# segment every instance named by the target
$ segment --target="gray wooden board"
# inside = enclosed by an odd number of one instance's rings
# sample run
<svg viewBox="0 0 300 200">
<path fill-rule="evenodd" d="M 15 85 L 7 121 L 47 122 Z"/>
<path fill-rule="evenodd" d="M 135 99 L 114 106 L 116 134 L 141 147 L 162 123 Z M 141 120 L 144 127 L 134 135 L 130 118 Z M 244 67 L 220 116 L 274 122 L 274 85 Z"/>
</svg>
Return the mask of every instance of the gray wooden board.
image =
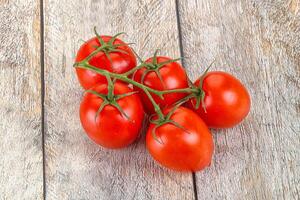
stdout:
<svg viewBox="0 0 300 200">
<path fill-rule="evenodd" d="M 82 1 L 78 0 L 64 1 L 45 0 L 44 6 L 45 20 L 45 83 L 46 87 L 45 106 L 46 131 L 45 140 L 46 168 L 46 199 L 168 199 L 189 200 L 194 198 L 193 186 L 191 173 L 178 173 L 161 168 L 154 162 L 145 149 L 144 136 L 138 142 L 123 150 L 107 150 L 96 145 L 86 136 L 80 124 L 78 111 L 83 92 L 79 85 L 72 65 L 74 61 L 75 54 L 80 45 L 79 38 L 86 39 L 94 36 L 92 32 L 93 26 L 97 25 L 99 33 L 111 35 L 124 30 L 129 36 L 123 37 L 129 42 L 136 42 L 135 48 L 139 54 L 145 58 L 151 56 L 156 48 L 160 48 L 163 54 L 173 57 L 179 57 L 179 46 L 175 1 L 171 0 L 147 1 L 120 1 Z"/>
<path fill-rule="evenodd" d="M 184 64 L 193 80 L 216 58 L 213 70 L 229 71 L 241 79 L 250 91 L 252 98 L 252 109 L 248 117 L 240 126 L 227 130 L 213 130 L 216 146 L 214 159 L 211 168 L 196 174 L 198 199 L 299 199 L 299 165 L 300 127 L 299 123 L 300 27 L 299 0 L 259 1 L 226 0 L 222 1 L 178 1 L 180 22 L 182 33 Z M 179 57 L 179 49 L 175 2 L 170 0 L 164 1 L 57 1 L 46 0 L 44 4 L 45 22 L 45 68 L 46 100 L 45 104 L 46 130 L 46 199 L 194 199 L 191 173 L 179 174 L 159 167 L 148 154 L 145 148 L 144 137 L 127 149 L 116 151 L 102 149 L 89 140 L 80 126 L 78 114 L 79 103 L 83 92 L 78 83 L 72 65 L 76 51 L 80 45 L 79 38 L 87 39 L 92 36 L 92 27 L 97 24 L 100 34 L 113 34 L 120 31 L 126 31 L 129 35 L 124 37 L 127 41 L 137 42 L 135 48 L 144 58 L 150 56 L 154 49 L 161 48 L 164 54 L 174 57 Z M 39 1 L 0 1 L 0 92 L 1 96 L 0 105 L 0 199 L 42 199 L 43 192 L 42 134 L 41 129 L 40 24 Z"/>
<path fill-rule="evenodd" d="M 12 1 L 0 1 L 0 101 L 0 199 L 42 199 L 43 193 L 43 164 L 42 147 L 41 118 L 40 61 L 40 28 L 39 1 L 29 0 L 27 2 L 14 0 Z"/>
<path fill-rule="evenodd" d="M 197 78 L 214 59 L 217 59 L 212 70 L 229 71 L 240 79 L 249 90 L 252 98 L 252 105 L 251 112 L 245 121 L 239 126 L 226 130 L 213 130 L 216 146 L 214 160 L 211 167 L 203 173 L 196 173 L 198 199 L 299 199 L 300 179 L 300 160 L 299 156 L 300 138 L 300 125 L 299 121 L 300 103 L 300 82 L 299 78 L 300 70 L 300 14 L 299 10 L 300 2 L 296 0 L 288 1 L 279 0 L 275 1 L 214 0 L 208 1 L 202 0 L 194 1 L 179 1 L 180 21 L 182 33 L 183 53 L 185 57 L 184 63 L 193 79 Z"/>
</svg>

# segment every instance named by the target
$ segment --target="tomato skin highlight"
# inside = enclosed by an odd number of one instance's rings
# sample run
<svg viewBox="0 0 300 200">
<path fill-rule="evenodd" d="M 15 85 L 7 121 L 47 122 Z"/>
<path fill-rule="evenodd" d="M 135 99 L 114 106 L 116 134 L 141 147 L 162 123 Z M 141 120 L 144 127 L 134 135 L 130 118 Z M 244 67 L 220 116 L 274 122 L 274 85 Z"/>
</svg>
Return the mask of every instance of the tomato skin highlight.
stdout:
<svg viewBox="0 0 300 200">
<path fill-rule="evenodd" d="M 177 127 L 171 124 L 166 124 L 156 129 L 156 134 L 158 141 L 152 136 L 152 131 L 155 126 L 154 124 L 150 124 L 146 136 L 146 145 L 148 150 L 154 159 L 167 168 L 179 171 L 199 171 L 210 165 L 214 149 L 214 145 L 212 136 L 208 128 L 198 115 L 188 108 L 183 107 L 179 107 L 171 117 L 172 120 L 178 123 L 189 131 L 188 132 Z"/>
<path fill-rule="evenodd" d="M 110 71 L 116 73 L 123 73 L 128 71 L 136 66 L 136 59 L 134 54 L 130 47 L 126 45 L 127 46 L 120 46 L 116 48 L 122 50 L 128 53 L 116 52 L 110 52 L 109 54 L 111 58 L 112 64 L 104 53 L 102 52 L 97 53 L 89 62 L 92 65 L 98 68 Z M 98 84 L 102 84 L 107 83 L 106 77 L 86 69 L 76 68 L 77 77 L 81 85 L 84 89 L 88 89 Z M 97 47 L 101 46 L 99 41 L 97 37 L 93 37 L 82 45 L 78 51 L 76 57 L 76 62 L 80 62 L 90 55 L 94 51 L 95 51 Z M 113 44 L 125 44 L 121 39 L 116 38 Z M 101 36 L 104 42 L 108 42 L 112 37 L 110 36 Z"/>
<path fill-rule="evenodd" d="M 149 87 L 160 91 L 165 90 L 185 88 L 189 87 L 188 86 L 188 81 L 186 73 L 184 69 L 180 64 L 176 62 L 172 62 L 163 66 L 163 67 L 159 69 L 164 84 L 163 85 L 156 73 L 152 71 L 147 73 L 144 79 L 144 83 L 143 84 Z M 185 93 L 172 93 L 163 95 L 165 99 L 162 99 L 156 95 L 152 93 L 152 96 L 157 104 L 162 108 L 168 107 L 179 100 L 183 98 L 188 94 Z M 134 87 L 135 90 L 139 91 L 139 93 L 143 102 L 145 110 L 149 114 L 155 113 L 154 108 L 151 102 L 143 90 L 139 89 L 141 88 Z M 142 82 L 142 76 L 146 69 L 145 67 L 138 70 L 133 76 L 133 80 L 140 83 Z M 161 56 L 157 56 L 157 62 L 159 63 L 167 61 L 171 59 L 171 58 Z M 147 63 L 151 63 L 153 58 L 150 58 L 146 60 Z"/>
<path fill-rule="evenodd" d="M 80 117 L 81 123 L 88 136 L 95 142 L 100 145 L 107 148 L 122 148 L 127 146 L 136 140 L 139 135 L 142 125 L 144 116 L 144 112 L 142 104 L 138 95 L 136 94 L 130 95 L 117 100 L 120 106 L 128 116 L 130 120 L 128 119 L 119 112 L 118 109 L 111 105 L 106 105 L 95 120 L 95 115 L 103 101 L 102 99 L 95 95 L 90 93 L 86 93 L 81 103 L 80 108 Z M 128 86 L 122 83 L 116 82 L 114 88 L 114 94 L 121 94 L 128 93 L 133 91 Z M 107 94 L 107 84 L 101 84 L 90 89 L 102 94 Z"/>
<path fill-rule="evenodd" d="M 205 95 L 204 102 L 207 112 L 205 112 L 201 104 L 197 110 L 193 106 L 197 104 L 195 99 L 191 99 L 188 104 L 188 107 L 192 109 L 199 114 L 199 115 L 208 126 L 212 128 L 229 128 L 234 126 L 241 122 L 245 118 L 249 112 L 251 103 L 250 96 L 247 90 L 241 82 L 233 76 L 227 73 L 219 71 L 216 71 L 207 73 L 203 81 L 203 90 L 205 91 Z M 200 80 L 198 79 L 195 83 L 196 86 L 199 86 Z"/>
</svg>

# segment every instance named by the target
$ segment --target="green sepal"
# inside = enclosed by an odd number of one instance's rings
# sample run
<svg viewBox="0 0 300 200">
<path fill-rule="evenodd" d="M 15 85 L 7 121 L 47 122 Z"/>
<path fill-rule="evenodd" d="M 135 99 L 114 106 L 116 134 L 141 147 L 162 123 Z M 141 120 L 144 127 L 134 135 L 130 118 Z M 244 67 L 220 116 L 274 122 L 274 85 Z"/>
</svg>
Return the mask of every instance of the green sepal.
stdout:
<svg viewBox="0 0 300 200">
<path fill-rule="evenodd" d="M 196 103 L 195 108 L 198 109 L 200 105 L 201 100 L 200 96 L 198 96 L 194 99 L 196 99 Z"/>
<path fill-rule="evenodd" d="M 145 76 L 152 70 L 146 69 L 143 73 L 141 79 L 141 83 L 144 84 L 144 82 Z"/>
<path fill-rule="evenodd" d="M 121 32 L 119 33 L 118 33 L 111 38 L 108 43 L 109 44 L 112 46 L 115 45 L 113 44 L 117 37 L 123 34 L 127 34 L 125 32 Z"/>
<path fill-rule="evenodd" d="M 158 138 L 156 134 L 156 129 L 160 127 L 162 125 L 155 125 L 151 132 L 152 137 L 159 143 L 162 144 L 164 144 L 161 138 Z"/>
<path fill-rule="evenodd" d="M 118 100 L 124 97 L 125 97 L 138 93 L 138 91 L 135 91 L 126 93 L 123 94 L 115 95 L 115 99 Z"/>
<path fill-rule="evenodd" d="M 102 94 L 99 93 L 93 90 L 87 90 L 84 92 L 94 94 L 95 95 L 103 100 L 106 100 L 106 95 Z"/>
<path fill-rule="evenodd" d="M 185 132 L 189 134 L 191 133 L 184 127 L 176 122 L 172 120 L 169 120 L 168 123 L 170 123 L 177 127 L 177 128 L 181 129 Z"/>
<path fill-rule="evenodd" d="M 112 101 L 111 103 L 110 101 L 110 105 L 111 105 L 118 109 L 118 110 L 123 116 L 127 118 L 127 120 L 128 120 L 132 121 L 131 120 L 129 117 L 124 111 L 121 107 L 116 101 Z"/>
<path fill-rule="evenodd" d="M 160 50 L 158 48 L 154 53 L 152 60 L 152 63 L 155 65 L 157 65 L 157 55 Z"/>
<path fill-rule="evenodd" d="M 99 41 L 100 44 L 103 45 L 106 43 L 104 41 L 98 33 L 96 29 L 96 25 L 94 28 L 94 32 L 96 36 Z"/>
<path fill-rule="evenodd" d="M 159 68 L 167 64 L 181 60 L 183 58 L 177 58 L 175 59 L 171 59 L 157 64 Z"/>
<path fill-rule="evenodd" d="M 105 101 L 103 101 L 96 113 L 95 118 L 95 123 L 99 115 L 106 105 L 109 105 L 109 103 L 106 99 Z"/>
<path fill-rule="evenodd" d="M 108 52 L 116 52 L 123 53 L 127 55 L 129 54 L 129 53 L 121 49 L 113 49 Z"/>
<path fill-rule="evenodd" d="M 158 69 L 157 70 L 153 70 L 156 74 L 160 81 L 163 86 L 164 90 L 166 87 L 166 86 L 161 75 L 161 74 Z"/>
</svg>

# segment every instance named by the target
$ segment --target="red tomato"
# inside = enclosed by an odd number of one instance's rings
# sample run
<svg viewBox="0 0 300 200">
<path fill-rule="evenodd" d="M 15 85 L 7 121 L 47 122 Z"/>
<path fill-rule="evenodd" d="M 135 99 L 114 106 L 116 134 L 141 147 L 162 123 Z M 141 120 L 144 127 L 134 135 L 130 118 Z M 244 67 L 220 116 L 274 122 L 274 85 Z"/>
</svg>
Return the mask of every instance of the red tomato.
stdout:
<svg viewBox="0 0 300 200">
<path fill-rule="evenodd" d="M 201 170 L 210 165 L 213 153 L 214 145 L 212 136 L 208 128 L 198 115 L 191 110 L 180 106 L 173 114 L 170 119 L 176 122 L 185 128 L 186 130 L 177 127 L 169 123 L 158 127 L 155 132 L 158 139 L 154 138 L 152 134 L 155 124 L 150 124 L 146 137 L 146 142 L 147 148 L 154 159 L 158 161 L 162 165 L 173 170 L 186 171 L 196 171 Z"/>
<path fill-rule="evenodd" d="M 121 52 L 112 52 L 108 53 L 111 58 L 112 64 L 108 57 L 102 52 L 97 53 L 93 58 L 88 62 L 95 67 L 107 70 L 111 72 L 119 73 L 123 73 L 135 67 L 136 65 L 136 60 L 135 56 L 130 47 L 126 46 L 120 46 L 116 48 L 124 51 L 128 54 Z M 96 85 L 96 84 L 107 83 L 106 77 L 96 73 L 89 70 L 84 69 L 76 68 L 77 75 L 80 83 L 84 89 L 88 89 Z M 79 62 L 83 60 L 88 56 L 94 51 L 95 51 L 97 47 L 101 46 L 99 41 L 96 36 L 86 42 L 82 45 L 77 53 L 76 62 Z M 110 36 L 101 36 L 104 42 L 108 42 L 112 37 Z M 113 44 L 117 45 L 118 44 L 126 44 L 119 39 L 116 39 Z"/>
<path fill-rule="evenodd" d="M 246 89 L 240 81 L 228 73 L 215 71 L 207 73 L 203 81 L 203 85 L 202 87 L 205 92 L 204 104 L 206 108 L 206 113 L 201 105 L 200 105 L 198 109 L 193 108 L 196 104 L 196 100 L 192 99 L 189 103 L 189 107 L 196 111 L 208 126 L 214 128 L 226 128 L 231 127 L 239 123 L 246 117 L 249 112 L 250 108 L 250 97 Z M 195 85 L 199 86 L 199 78 L 195 83 Z"/>
<path fill-rule="evenodd" d="M 122 115 L 117 108 L 111 105 L 106 105 L 95 120 L 96 113 L 103 102 L 102 98 L 90 93 L 86 93 L 81 103 L 80 108 L 80 117 L 82 125 L 84 129 L 90 138 L 96 143 L 108 148 L 119 148 L 124 147 L 130 144 L 138 137 L 140 129 L 141 129 L 144 115 L 142 104 L 137 94 L 130 95 L 119 99 L 117 102 L 129 118 L 129 119 Z M 115 95 L 128 93 L 133 91 L 128 86 L 122 83 L 115 83 L 114 90 Z M 108 90 L 106 84 L 101 84 L 90 89 L 101 94 L 107 94 Z"/>
<path fill-rule="evenodd" d="M 157 74 L 153 71 L 149 72 L 145 75 L 143 84 L 151 88 L 158 90 L 168 90 L 173 89 L 188 88 L 188 79 L 185 71 L 183 67 L 179 63 L 175 62 L 170 63 L 166 64 L 159 69 L 162 78 L 162 82 Z M 164 100 L 154 94 L 152 96 L 157 104 L 162 108 L 169 106 L 181 99 L 187 95 L 186 93 L 172 93 L 164 95 Z M 139 91 L 144 104 L 144 106 L 148 113 L 154 113 L 154 108 L 151 102 L 145 93 L 140 89 L 135 87 L 135 90 Z M 134 75 L 134 80 L 142 84 L 142 76 L 146 69 L 145 67 L 138 70 Z M 162 63 L 171 59 L 167 57 L 158 56 L 157 59 L 157 63 Z M 146 60 L 147 63 L 152 63 L 152 58 Z"/>
</svg>

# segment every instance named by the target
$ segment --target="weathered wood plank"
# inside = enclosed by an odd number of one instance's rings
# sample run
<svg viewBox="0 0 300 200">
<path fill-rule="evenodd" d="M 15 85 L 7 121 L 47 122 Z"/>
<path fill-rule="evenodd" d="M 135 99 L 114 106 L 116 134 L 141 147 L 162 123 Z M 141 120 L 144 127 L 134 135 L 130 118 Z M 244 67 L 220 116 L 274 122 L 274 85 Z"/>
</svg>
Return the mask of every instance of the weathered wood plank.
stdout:
<svg viewBox="0 0 300 200">
<path fill-rule="evenodd" d="M 82 1 L 78 0 L 72 1 L 61 1 L 45 0 L 45 45 L 46 95 L 45 99 L 46 127 L 45 147 L 46 157 L 46 195 L 48 199 L 168 199 L 189 200 L 194 198 L 191 173 L 183 174 L 175 173 L 159 167 L 148 154 L 145 148 L 144 136 L 131 147 L 118 151 L 106 150 L 94 144 L 85 134 L 80 124 L 78 115 L 79 105 L 83 91 L 78 84 L 72 64 L 73 64 L 76 51 L 80 45 L 79 38 L 87 39 L 93 36 L 92 31 L 93 26 L 97 24 L 98 30 L 101 34 L 113 34 L 123 31 L 127 32 L 126 41 L 131 42 L 136 42 L 135 48 L 143 57 L 151 56 L 155 49 L 159 48 L 168 56 L 179 57 L 179 49 L 176 19 L 175 4 L 174 0 L 145 1 L 129 1 L 125 0 L 111 1 Z"/>
<path fill-rule="evenodd" d="M 250 115 L 241 125 L 229 130 L 213 131 L 216 145 L 214 160 L 211 168 L 202 173 L 197 173 L 197 187 L 199 199 L 299 199 L 300 177 L 299 153 L 300 139 L 299 107 L 300 43 L 300 16 L 298 0 L 286 1 L 282 0 L 276 1 L 211 0 L 212 1 L 197 0 L 193 1 L 179 1 L 180 21 L 183 39 L 183 50 L 185 58 L 185 66 L 194 79 L 216 58 L 215 67 L 211 70 L 222 70 L 231 72 L 244 82 L 252 95 L 252 107 Z"/>
<path fill-rule="evenodd" d="M 39 1 L 32 0 L 24 1 L 0 1 L 0 87 L 0 185 L 0 199 L 42 199 L 43 195 L 43 168 L 42 145 L 41 120 L 40 55 L 40 24 Z"/>
</svg>

